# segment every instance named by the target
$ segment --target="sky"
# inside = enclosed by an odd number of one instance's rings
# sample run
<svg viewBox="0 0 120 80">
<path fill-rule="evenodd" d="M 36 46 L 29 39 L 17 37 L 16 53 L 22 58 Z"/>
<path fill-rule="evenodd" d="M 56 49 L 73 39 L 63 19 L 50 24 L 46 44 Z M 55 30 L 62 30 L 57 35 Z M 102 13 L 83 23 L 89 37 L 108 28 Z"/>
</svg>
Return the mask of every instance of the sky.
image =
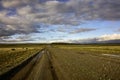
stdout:
<svg viewBox="0 0 120 80">
<path fill-rule="evenodd" d="M 120 0 L 0 0 L 0 43 L 47 43 L 58 42 L 79 43 L 91 43 L 113 41 L 115 42 L 116 40 L 120 42 Z"/>
</svg>

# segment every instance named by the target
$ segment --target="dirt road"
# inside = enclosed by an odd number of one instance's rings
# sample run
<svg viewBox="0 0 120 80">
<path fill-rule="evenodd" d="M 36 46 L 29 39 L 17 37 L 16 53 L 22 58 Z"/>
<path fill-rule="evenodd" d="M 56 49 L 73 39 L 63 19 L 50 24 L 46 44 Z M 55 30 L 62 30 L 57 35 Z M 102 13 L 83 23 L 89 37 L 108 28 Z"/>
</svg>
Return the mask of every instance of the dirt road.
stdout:
<svg viewBox="0 0 120 80">
<path fill-rule="evenodd" d="M 19 65 L 13 69 L 6 73 L 0 76 L 0 80 L 54 80 L 51 70 L 53 67 L 51 67 L 51 64 L 49 60 L 50 60 L 48 57 L 47 53 L 46 55 L 46 49 L 43 49 L 35 55 L 24 62 L 20 65 Z"/>
</svg>

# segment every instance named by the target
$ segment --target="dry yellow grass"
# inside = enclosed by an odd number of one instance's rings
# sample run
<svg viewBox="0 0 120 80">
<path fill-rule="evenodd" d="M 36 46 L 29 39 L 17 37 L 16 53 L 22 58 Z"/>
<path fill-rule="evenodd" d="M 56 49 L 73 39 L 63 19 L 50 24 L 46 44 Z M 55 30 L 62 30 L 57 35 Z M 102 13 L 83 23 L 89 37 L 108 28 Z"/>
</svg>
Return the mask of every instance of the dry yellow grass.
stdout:
<svg viewBox="0 0 120 80">
<path fill-rule="evenodd" d="M 41 48 L 36 49 L 32 48 L 23 48 L 25 49 L 21 48 L 1 48 L 0 51 L 0 74 L 2 74 L 8 71 L 12 68 L 13 68 L 18 65 L 22 63 L 22 62 L 26 60 L 30 57 L 37 53 L 40 49 Z"/>
<path fill-rule="evenodd" d="M 119 54 L 120 56 L 120 48 L 117 47 L 112 48 L 112 46 L 102 47 L 102 46 L 97 48 L 97 47 L 92 46 L 88 48 L 89 47 L 83 48 L 78 46 L 74 47 L 68 46 L 70 47 L 60 46 L 62 47 L 48 48 L 52 56 L 52 61 L 57 74 L 59 79 L 62 80 L 119 80 L 120 78 L 119 73 L 120 75 L 120 57 L 106 56 L 100 54 L 107 53 L 116 54 L 116 51 L 118 56 Z M 117 50 L 115 49 L 117 48 Z M 105 52 L 104 50 L 105 48 Z M 107 48 L 109 49 L 106 49 Z"/>
</svg>

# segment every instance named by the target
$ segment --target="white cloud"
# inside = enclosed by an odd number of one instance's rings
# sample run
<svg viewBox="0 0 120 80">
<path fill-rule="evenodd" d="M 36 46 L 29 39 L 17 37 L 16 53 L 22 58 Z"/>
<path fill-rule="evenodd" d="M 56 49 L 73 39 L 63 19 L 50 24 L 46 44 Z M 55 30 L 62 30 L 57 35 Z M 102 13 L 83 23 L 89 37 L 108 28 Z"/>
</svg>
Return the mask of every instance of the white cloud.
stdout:
<svg viewBox="0 0 120 80">
<path fill-rule="evenodd" d="M 104 41 L 111 40 L 120 39 L 120 34 L 105 34 L 107 35 L 103 35 L 97 40 L 100 41 Z"/>
<path fill-rule="evenodd" d="M 70 40 L 67 42 L 76 43 L 106 43 L 106 42 L 110 43 L 108 42 L 115 43 L 115 41 L 120 42 L 120 34 L 107 34 L 97 37 L 92 38 L 80 39 L 74 40 Z"/>
<path fill-rule="evenodd" d="M 21 7 L 17 9 L 18 14 L 24 16 L 25 14 L 25 16 L 29 14 L 30 12 L 31 14 L 32 8 L 31 6 L 24 6 L 26 7 Z"/>
<path fill-rule="evenodd" d="M 19 0 L 10 0 L 12 1 L 6 0 L 2 0 L 2 5 L 7 8 L 10 7 L 14 7 L 19 5 L 21 1 Z"/>
</svg>

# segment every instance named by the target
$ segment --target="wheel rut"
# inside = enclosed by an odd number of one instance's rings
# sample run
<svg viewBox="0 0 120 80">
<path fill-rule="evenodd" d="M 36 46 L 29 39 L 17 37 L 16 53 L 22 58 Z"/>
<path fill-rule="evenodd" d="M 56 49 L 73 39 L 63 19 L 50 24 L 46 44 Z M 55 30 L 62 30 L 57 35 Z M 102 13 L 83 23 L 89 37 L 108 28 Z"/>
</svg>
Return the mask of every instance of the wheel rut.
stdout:
<svg viewBox="0 0 120 80">
<path fill-rule="evenodd" d="M 9 71 L 2 75 L 0 75 L 0 80 L 59 80 L 58 79 L 53 63 L 52 60 L 52 56 L 49 51 L 45 48 L 43 49 L 36 54 L 25 61 L 23 62 L 19 65 Z M 52 78 L 50 79 L 49 78 L 50 76 Z M 46 78 L 47 76 L 48 78 Z"/>
<path fill-rule="evenodd" d="M 49 51 L 47 50 L 46 49 L 46 53 L 49 60 L 50 69 L 52 74 L 53 80 L 58 80 L 58 76 L 57 75 L 54 67 L 52 61 L 52 57 Z"/>
</svg>

